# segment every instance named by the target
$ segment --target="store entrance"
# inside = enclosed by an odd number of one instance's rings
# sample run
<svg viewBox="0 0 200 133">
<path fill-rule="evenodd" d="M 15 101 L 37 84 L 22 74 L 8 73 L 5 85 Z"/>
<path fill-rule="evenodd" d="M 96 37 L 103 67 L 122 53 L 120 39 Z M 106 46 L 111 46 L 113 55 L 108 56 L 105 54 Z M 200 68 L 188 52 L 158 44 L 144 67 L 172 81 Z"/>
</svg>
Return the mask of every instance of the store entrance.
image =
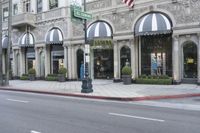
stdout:
<svg viewBox="0 0 200 133">
<path fill-rule="evenodd" d="M 184 59 L 184 78 L 197 78 L 197 46 L 193 43 L 189 43 L 187 44 L 183 47 Z"/>
<path fill-rule="evenodd" d="M 113 50 L 111 49 L 96 49 L 92 52 L 94 52 L 94 78 L 97 79 L 109 79 L 113 78 Z"/>
</svg>

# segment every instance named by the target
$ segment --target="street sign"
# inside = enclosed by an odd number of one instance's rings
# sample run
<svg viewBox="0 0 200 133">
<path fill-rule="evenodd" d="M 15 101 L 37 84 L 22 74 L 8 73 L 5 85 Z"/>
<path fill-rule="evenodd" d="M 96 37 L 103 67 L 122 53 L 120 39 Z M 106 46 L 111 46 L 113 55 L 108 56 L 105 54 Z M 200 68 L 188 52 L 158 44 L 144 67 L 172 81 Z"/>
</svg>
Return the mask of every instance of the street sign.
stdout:
<svg viewBox="0 0 200 133">
<path fill-rule="evenodd" d="M 81 7 L 75 5 L 71 5 L 70 7 L 71 11 L 71 21 L 77 24 L 82 24 L 83 22 L 84 21 L 80 18 L 75 17 L 74 14 L 74 9 L 81 10 L 82 10 Z"/>
<path fill-rule="evenodd" d="M 90 20 L 88 19 L 92 19 L 92 14 L 86 13 L 87 12 L 82 12 L 82 11 L 78 9 L 74 9 L 74 16 L 78 18 Z"/>
</svg>

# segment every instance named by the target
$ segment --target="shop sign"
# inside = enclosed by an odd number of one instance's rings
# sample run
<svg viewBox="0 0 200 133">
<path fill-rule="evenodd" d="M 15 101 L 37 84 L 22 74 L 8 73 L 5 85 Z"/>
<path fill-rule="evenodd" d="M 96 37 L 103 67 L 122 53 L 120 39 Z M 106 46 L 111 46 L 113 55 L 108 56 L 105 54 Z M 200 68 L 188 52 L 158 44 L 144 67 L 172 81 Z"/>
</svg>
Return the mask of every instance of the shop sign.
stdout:
<svg viewBox="0 0 200 133">
<path fill-rule="evenodd" d="M 112 49 L 113 47 L 112 40 L 93 40 L 93 42 L 91 46 L 91 49 Z"/>
</svg>

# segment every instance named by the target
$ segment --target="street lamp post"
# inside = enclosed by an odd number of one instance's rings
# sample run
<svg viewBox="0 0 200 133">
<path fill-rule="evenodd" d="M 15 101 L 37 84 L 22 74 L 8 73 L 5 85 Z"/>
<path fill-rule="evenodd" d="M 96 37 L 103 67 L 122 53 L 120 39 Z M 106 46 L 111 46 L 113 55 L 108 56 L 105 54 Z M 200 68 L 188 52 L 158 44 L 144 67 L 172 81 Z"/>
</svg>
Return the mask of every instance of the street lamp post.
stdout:
<svg viewBox="0 0 200 133">
<path fill-rule="evenodd" d="M 5 85 L 9 85 L 9 80 L 10 66 L 10 50 L 12 41 L 11 40 L 12 25 L 12 0 L 9 0 L 9 10 L 8 25 L 8 43 L 7 50 L 6 65 L 6 70 L 5 68 L 6 72 L 5 81 Z"/>
<path fill-rule="evenodd" d="M 83 80 L 82 81 L 82 88 L 81 92 L 84 93 L 89 93 L 93 92 L 92 85 L 92 80 L 89 76 L 89 63 L 90 55 L 89 50 L 90 52 L 89 47 L 89 45 L 87 39 L 87 21 L 88 20 L 84 19 L 84 40 L 85 50 L 84 54 L 85 54 L 84 56 L 85 60 L 83 61 L 85 61 L 84 65 L 85 63 L 84 69 L 85 67 L 85 75 Z M 82 1 L 85 3 L 83 3 L 84 7 L 84 12 L 86 12 L 86 0 Z"/>
</svg>

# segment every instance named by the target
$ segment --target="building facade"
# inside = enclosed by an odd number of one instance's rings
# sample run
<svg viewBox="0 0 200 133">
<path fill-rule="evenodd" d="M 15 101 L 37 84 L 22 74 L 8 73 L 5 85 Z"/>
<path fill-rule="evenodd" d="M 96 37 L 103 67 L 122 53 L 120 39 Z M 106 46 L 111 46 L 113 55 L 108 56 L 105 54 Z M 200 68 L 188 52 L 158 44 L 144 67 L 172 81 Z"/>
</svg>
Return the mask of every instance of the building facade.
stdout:
<svg viewBox="0 0 200 133">
<path fill-rule="evenodd" d="M 132 69 L 132 78 L 135 79 L 141 75 L 167 75 L 173 78 L 174 83 L 179 83 L 189 81 L 196 83 L 200 83 L 200 15 L 199 11 L 200 5 L 200 0 L 136 0 L 133 8 L 129 8 L 120 0 L 88 0 L 86 6 L 87 12 L 92 14 L 92 19 L 87 22 L 87 40 L 90 45 L 90 74 L 92 78 L 99 79 L 106 79 L 121 80 L 121 68 L 126 64 L 130 65 Z M 37 77 L 44 77 L 50 74 L 57 73 L 59 68 L 66 67 L 68 71 L 67 78 L 71 80 L 79 79 L 81 76 L 80 68 L 81 64 L 84 60 L 84 37 L 83 24 L 80 20 L 76 20 L 72 17 L 71 10 L 71 1 L 55 0 L 13 0 L 12 43 L 12 57 L 11 55 L 12 72 L 14 76 L 19 77 L 23 74 L 27 73 L 29 68 L 35 68 Z M 3 40 L 7 36 L 8 0 L 3 1 Z"/>
</svg>

